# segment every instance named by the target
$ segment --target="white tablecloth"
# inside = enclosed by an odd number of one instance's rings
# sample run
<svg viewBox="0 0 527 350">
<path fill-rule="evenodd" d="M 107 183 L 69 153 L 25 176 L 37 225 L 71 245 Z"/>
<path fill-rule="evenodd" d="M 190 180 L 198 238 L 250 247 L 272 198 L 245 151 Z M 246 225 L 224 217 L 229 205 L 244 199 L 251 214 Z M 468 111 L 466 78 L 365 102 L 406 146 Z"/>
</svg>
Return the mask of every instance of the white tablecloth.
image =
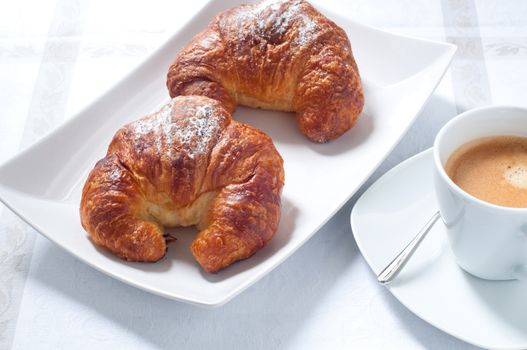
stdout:
<svg viewBox="0 0 527 350">
<path fill-rule="evenodd" d="M 438 330 L 419 319 L 397 302 L 385 288 L 379 285 L 357 249 L 349 225 L 349 215 L 356 195 L 318 234 L 282 265 L 225 306 L 215 309 L 204 309 L 164 299 L 125 285 L 83 264 L 40 236 L 4 207 L 0 205 L 0 349 L 28 349 L 279 349 L 355 348 L 360 349 L 467 349 L 473 347 Z M 139 63 L 204 5 L 205 0 L 183 1 L 154 0 L 150 1 L 19 0 L 0 2 L 0 162 L 9 158 L 86 105 Z M 491 103 L 527 105 L 527 2 L 520 0 L 503 1 L 447 0 L 408 1 L 372 0 L 325 0 L 323 5 L 361 22 L 399 33 L 452 42 L 460 47 L 449 71 L 409 132 L 365 186 L 402 160 L 430 146 L 438 129 L 457 113 L 472 107 Z"/>
</svg>

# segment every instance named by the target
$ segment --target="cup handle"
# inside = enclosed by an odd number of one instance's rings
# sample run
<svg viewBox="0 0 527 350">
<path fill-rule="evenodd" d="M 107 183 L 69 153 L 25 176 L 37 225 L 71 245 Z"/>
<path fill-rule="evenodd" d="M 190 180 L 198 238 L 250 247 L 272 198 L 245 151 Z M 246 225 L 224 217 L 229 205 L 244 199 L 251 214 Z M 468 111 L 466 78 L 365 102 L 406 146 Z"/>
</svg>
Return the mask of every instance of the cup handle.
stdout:
<svg viewBox="0 0 527 350">
<path fill-rule="evenodd" d="M 527 281 L 527 265 L 517 265 L 513 270 L 513 276 L 519 280 Z"/>
</svg>

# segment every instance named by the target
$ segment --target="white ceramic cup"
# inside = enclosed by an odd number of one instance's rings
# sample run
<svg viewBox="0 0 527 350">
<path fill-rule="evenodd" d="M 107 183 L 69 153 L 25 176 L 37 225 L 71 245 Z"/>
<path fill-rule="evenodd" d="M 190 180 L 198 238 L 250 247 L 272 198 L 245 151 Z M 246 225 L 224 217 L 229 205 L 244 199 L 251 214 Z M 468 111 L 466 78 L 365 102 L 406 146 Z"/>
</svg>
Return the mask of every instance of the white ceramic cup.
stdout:
<svg viewBox="0 0 527 350">
<path fill-rule="evenodd" d="M 527 109 L 515 107 L 493 106 L 474 109 L 461 114 L 450 121 L 438 132 L 434 144 L 434 182 L 441 216 L 446 227 L 451 247 L 459 266 L 468 272 L 478 277 L 491 280 L 527 279 L 527 208 L 512 208 L 495 205 L 481 200 L 465 192 L 448 177 L 444 167 L 450 155 L 460 146 L 472 140 L 483 137 L 505 135 L 527 136 Z"/>
</svg>

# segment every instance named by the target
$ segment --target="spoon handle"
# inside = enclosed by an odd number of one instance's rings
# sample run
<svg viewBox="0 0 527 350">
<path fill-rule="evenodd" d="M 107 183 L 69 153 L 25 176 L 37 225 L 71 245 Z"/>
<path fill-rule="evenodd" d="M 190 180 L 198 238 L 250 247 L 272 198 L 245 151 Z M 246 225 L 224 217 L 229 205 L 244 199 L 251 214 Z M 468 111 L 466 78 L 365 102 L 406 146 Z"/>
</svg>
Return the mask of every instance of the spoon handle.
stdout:
<svg viewBox="0 0 527 350">
<path fill-rule="evenodd" d="M 409 260 L 415 251 L 426 235 L 441 216 L 438 210 L 429 220 L 425 225 L 406 247 L 378 274 L 377 279 L 382 284 L 386 284 L 393 280 L 399 273 L 403 268 Z"/>
</svg>

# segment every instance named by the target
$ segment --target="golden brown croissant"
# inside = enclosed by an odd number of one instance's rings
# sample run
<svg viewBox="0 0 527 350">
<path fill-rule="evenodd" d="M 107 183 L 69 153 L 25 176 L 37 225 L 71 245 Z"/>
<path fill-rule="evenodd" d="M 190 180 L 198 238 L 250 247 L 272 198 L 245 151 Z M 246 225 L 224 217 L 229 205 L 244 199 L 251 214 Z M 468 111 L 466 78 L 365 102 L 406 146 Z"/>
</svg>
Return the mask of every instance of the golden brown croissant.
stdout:
<svg viewBox="0 0 527 350">
<path fill-rule="evenodd" d="M 268 0 L 256 4 L 239 6 L 223 12 L 216 16 L 204 31 L 194 37 L 192 41 L 178 53 L 168 72 L 167 85 L 171 96 L 186 95 L 204 95 L 220 101 L 232 112 L 237 104 L 253 107 L 287 111 L 296 111 L 299 128 L 310 139 L 317 142 L 324 142 L 337 138 L 353 126 L 363 108 L 364 100 L 358 69 L 353 57 L 351 47 L 345 32 L 333 22 L 324 16 L 308 3 L 300 0 L 278 1 Z"/>
<path fill-rule="evenodd" d="M 165 255 L 166 245 L 162 227 L 197 225 L 200 232 L 191 245 L 191 251 L 204 270 L 214 272 L 238 260 L 249 257 L 266 244 L 276 232 L 280 216 L 280 195 L 284 180 L 283 161 L 269 137 L 259 130 L 232 120 L 230 114 L 218 101 L 202 96 L 182 96 L 172 100 L 158 112 L 123 127 L 115 135 L 108 149 L 106 157 L 99 161 L 89 175 L 83 190 L 80 209 L 82 225 L 95 243 L 106 248 L 123 259 L 134 261 L 157 261 Z"/>
</svg>

